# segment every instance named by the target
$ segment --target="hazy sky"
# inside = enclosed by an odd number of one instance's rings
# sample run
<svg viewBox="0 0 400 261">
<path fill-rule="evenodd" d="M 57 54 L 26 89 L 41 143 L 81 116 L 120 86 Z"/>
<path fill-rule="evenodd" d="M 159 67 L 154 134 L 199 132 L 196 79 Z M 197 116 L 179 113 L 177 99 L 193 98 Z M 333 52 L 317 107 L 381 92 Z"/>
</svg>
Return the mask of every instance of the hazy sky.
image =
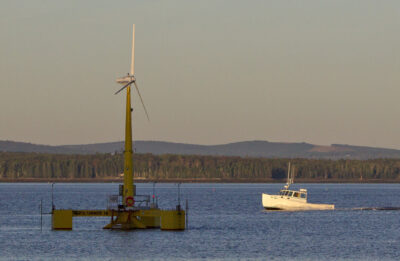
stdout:
<svg viewBox="0 0 400 261">
<path fill-rule="evenodd" d="M 135 74 L 151 119 L 149 124 L 134 92 L 134 138 L 141 140 L 157 140 L 203 144 L 217 144 L 256 139 L 261 140 L 291 142 L 306 142 L 325 145 L 333 143 L 400 148 L 400 1 L 337 0 L 333 1 L 288 1 L 180 0 L 158 1 L 53 1 L 20 1 L 2 0 L 0 13 L 0 140 L 12 140 L 54 145 L 105 142 L 122 140 L 124 136 L 124 111 L 125 93 L 112 95 L 120 87 L 114 80 L 130 71 L 131 27 L 136 24 Z"/>
</svg>

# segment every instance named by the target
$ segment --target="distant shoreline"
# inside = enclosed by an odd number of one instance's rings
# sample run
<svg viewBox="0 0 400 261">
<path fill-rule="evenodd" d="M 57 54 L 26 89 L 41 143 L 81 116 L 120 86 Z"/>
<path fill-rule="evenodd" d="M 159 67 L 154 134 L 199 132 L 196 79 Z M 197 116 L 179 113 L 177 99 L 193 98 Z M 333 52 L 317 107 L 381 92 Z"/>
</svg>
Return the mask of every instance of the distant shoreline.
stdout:
<svg viewBox="0 0 400 261">
<path fill-rule="evenodd" d="M 201 183 L 280 183 L 282 184 L 286 182 L 286 180 L 263 179 L 156 179 L 158 180 L 150 179 L 144 179 L 134 179 L 135 183 Z M 95 179 L 89 178 L 75 179 L 54 179 L 32 178 L 21 178 L 17 179 L 0 179 L 0 183 L 123 183 L 123 179 L 119 178 L 99 178 Z M 344 180 L 334 179 L 302 179 L 298 178 L 300 179 L 296 179 L 296 183 L 335 183 L 339 184 L 344 183 L 375 184 L 382 183 L 391 183 L 395 184 L 400 182 L 398 179 L 392 180 L 375 179 L 363 180 L 355 179 L 357 180 L 342 179 Z"/>
<path fill-rule="evenodd" d="M 383 158 L 389 158 L 400 159 L 400 149 L 360 146 L 342 144 L 320 145 L 302 142 L 271 142 L 264 140 L 250 140 L 231 142 L 233 143 L 207 145 L 148 140 L 135 140 L 135 152 L 141 154 L 166 155 L 164 154 L 208 156 L 213 157 L 217 156 L 222 157 L 282 158 L 292 159 L 296 158 L 346 160 L 352 159 L 357 160 L 363 160 Z M 73 155 L 74 154 L 86 155 L 123 153 L 124 147 L 124 141 L 74 145 L 64 145 L 54 146 L 6 140 L 0 140 L 0 147 L 3 152 L 12 153 L 21 153 L 63 154 Z"/>
</svg>

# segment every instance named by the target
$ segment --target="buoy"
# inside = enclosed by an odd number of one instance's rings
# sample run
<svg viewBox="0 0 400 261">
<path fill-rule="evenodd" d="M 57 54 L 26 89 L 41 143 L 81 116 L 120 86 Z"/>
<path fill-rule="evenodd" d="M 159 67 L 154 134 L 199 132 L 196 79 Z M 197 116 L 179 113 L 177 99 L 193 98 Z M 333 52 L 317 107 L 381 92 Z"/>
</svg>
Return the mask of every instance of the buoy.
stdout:
<svg viewBox="0 0 400 261">
<path fill-rule="evenodd" d="M 130 196 L 126 198 L 125 203 L 126 201 L 126 206 L 130 207 L 134 205 L 134 200 L 132 196 Z"/>
</svg>

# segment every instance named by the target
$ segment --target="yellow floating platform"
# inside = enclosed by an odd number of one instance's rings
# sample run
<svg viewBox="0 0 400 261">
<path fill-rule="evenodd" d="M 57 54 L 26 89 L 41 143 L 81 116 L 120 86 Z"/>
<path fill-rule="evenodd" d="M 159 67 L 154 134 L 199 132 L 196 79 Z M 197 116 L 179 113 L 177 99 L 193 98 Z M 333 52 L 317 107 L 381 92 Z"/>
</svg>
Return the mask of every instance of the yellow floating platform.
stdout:
<svg viewBox="0 0 400 261">
<path fill-rule="evenodd" d="M 53 210 L 52 215 L 52 230 L 72 230 L 73 224 L 73 217 L 83 217 L 106 216 L 112 217 L 110 223 L 105 226 L 104 229 L 116 229 L 127 230 L 138 229 L 161 228 L 161 230 L 185 230 L 185 211 L 180 209 L 174 210 L 163 210 L 156 208 L 152 209 L 143 209 L 121 210 L 62 210 L 64 209 L 57 210 Z"/>
</svg>

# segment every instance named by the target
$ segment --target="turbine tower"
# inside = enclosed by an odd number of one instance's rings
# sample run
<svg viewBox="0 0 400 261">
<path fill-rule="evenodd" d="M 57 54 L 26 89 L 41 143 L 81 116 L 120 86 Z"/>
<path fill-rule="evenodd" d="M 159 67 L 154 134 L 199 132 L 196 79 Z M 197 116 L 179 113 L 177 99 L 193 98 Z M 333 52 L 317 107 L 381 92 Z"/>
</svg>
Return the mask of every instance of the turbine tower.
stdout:
<svg viewBox="0 0 400 261">
<path fill-rule="evenodd" d="M 127 89 L 126 104 L 126 111 L 125 134 L 125 140 L 124 163 L 124 174 L 123 199 L 123 205 L 127 208 L 133 207 L 135 202 L 134 198 L 135 196 L 135 186 L 133 182 L 133 166 L 132 157 L 133 153 L 132 146 L 132 120 L 131 115 L 132 111 L 131 104 L 131 85 L 134 84 L 142 104 L 148 120 L 149 118 L 147 111 L 142 98 L 139 91 L 134 74 L 134 54 L 135 32 L 135 25 L 133 25 L 132 49 L 131 60 L 131 68 L 130 72 L 125 77 L 119 78 L 116 81 L 124 86 L 114 94 L 117 94 L 126 88 Z"/>
</svg>

